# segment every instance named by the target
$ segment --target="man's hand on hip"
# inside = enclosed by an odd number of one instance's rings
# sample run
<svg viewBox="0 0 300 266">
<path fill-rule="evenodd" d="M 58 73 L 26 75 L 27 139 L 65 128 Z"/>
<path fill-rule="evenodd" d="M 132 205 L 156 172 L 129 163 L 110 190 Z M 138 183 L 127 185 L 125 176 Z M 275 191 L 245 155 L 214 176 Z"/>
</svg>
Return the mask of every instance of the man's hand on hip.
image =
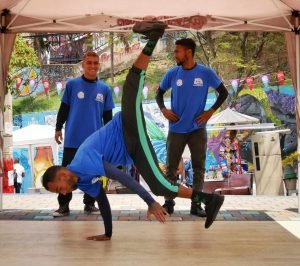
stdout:
<svg viewBox="0 0 300 266">
<path fill-rule="evenodd" d="M 165 118 L 172 122 L 176 122 L 181 118 L 171 110 L 169 109 L 164 108 L 162 109 L 161 110 L 161 111 Z"/>
<path fill-rule="evenodd" d="M 208 109 L 210 110 L 205 111 L 200 115 L 197 117 L 196 116 L 195 122 L 196 122 L 198 126 L 202 124 L 207 123 L 207 122 L 210 118 L 213 115 L 214 111 L 213 109 Z"/>
<path fill-rule="evenodd" d="M 55 134 L 55 141 L 59 144 L 61 144 L 61 142 L 63 139 L 62 135 L 62 131 L 56 131 Z"/>
</svg>

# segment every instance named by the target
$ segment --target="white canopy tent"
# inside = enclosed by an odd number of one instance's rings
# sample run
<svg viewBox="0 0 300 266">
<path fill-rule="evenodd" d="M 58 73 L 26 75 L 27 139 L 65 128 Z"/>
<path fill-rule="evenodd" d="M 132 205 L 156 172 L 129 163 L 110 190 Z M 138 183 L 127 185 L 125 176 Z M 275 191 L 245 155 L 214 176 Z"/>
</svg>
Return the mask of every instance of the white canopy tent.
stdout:
<svg viewBox="0 0 300 266">
<path fill-rule="evenodd" d="M 240 113 L 230 108 L 226 108 L 226 109 L 214 115 L 208 120 L 207 124 L 211 125 L 212 124 L 234 124 L 255 123 L 259 123 L 259 119 Z"/>
<path fill-rule="evenodd" d="M 21 148 L 23 147 L 28 148 L 29 154 L 29 160 L 31 167 L 31 176 L 34 177 L 34 170 L 33 172 L 34 164 L 34 148 L 44 146 L 51 146 L 53 157 L 54 164 L 58 166 L 58 145 L 55 141 L 53 135 L 55 131 L 55 128 L 49 125 L 40 125 L 34 124 L 17 130 L 13 132 L 13 147 L 17 148 Z"/>
<path fill-rule="evenodd" d="M 230 108 L 226 108 L 226 109 L 214 115 L 208 120 L 207 125 L 207 131 L 222 130 L 243 130 L 247 129 L 248 130 L 269 129 L 273 129 L 275 128 L 274 123 L 260 123 L 259 119 L 238 112 Z"/>
<path fill-rule="evenodd" d="M 275 129 L 275 127 L 273 123 L 264 123 L 262 124 L 249 124 L 233 125 L 229 125 L 211 126 L 207 125 L 207 131 L 213 131 L 232 130 L 264 130 Z"/>
<path fill-rule="evenodd" d="M 108 1 L 90 0 L 0 0 L 1 20 L 0 47 L 0 91 L 1 95 L 0 108 L 0 122 L 1 140 L 3 135 L 3 107 L 5 91 L 5 79 L 7 75 L 9 61 L 16 33 L 21 32 L 76 32 L 117 31 L 130 31 L 134 22 L 146 16 L 152 16 L 165 21 L 169 24 L 169 30 L 186 30 L 205 31 L 210 30 L 233 31 L 276 31 L 286 33 L 289 61 L 296 92 L 297 102 L 296 106 L 298 137 L 298 152 L 300 156 L 300 122 L 299 118 L 300 108 L 299 100 L 300 96 L 300 37 L 299 33 L 300 1 L 296 0 L 215 0 L 190 0 L 187 5 L 179 1 L 167 0 L 154 0 L 150 2 L 145 0 L 112 0 Z M 299 194 L 299 211 L 300 209 L 300 192 Z M 1 150 L 4 145 L 1 141 Z M 300 160 L 298 164 L 300 170 Z"/>
<path fill-rule="evenodd" d="M 53 146 L 53 150 L 57 150 L 57 144 L 54 139 L 54 135 L 55 129 L 53 126 L 47 125 L 32 124 L 32 125 L 27 126 L 14 131 L 13 134 L 13 146 L 20 146 L 33 145 L 31 144 L 38 145 L 45 144 Z"/>
</svg>

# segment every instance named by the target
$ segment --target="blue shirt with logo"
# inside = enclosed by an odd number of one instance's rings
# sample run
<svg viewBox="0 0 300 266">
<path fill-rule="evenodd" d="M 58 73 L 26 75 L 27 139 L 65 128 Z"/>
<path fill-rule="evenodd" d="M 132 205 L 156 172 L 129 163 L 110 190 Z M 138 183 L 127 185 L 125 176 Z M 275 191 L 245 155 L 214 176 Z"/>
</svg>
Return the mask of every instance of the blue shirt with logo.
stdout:
<svg viewBox="0 0 300 266">
<path fill-rule="evenodd" d="M 77 151 L 72 163 L 66 167 L 79 177 L 78 184 L 77 182 L 78 188 L 95 198 L 99 194 L 100 186 L 99 177 L 106 175 L 103 165 L 103 160 L 114 165 L 132 165 L 133 163 L 132 159 L 128 153 L 125 144 L 123 134 L 121 112 L 118 112 L 109 123 L 99 130 L 95 132 L 87 138 Z"/>
<path fill-rule="evenodd" d="M 80 77 L 68 81 L 61 101 L 69 106 L 70 108 L 65 127 L 65 132 L 64 147 L 71 148 L 78 148 L 89 135 L 102 127 L 102 116 L 104 111 L 112 110 L 114 108 L 114 104 L 111 91 L 107 84 L 101 81 L 93 82 L 89 82 Z"/>
<path fill-rule="evenodd" d="M 171 99 L 171 110 L 180 117 L 179 121 L 169 123 L 169 131 L 177 133 L 188 133 L 196 130 L 205 127 L 205 124 L 199 125 L 194 121 L 196 117 L 203 113 L 206 103 L 208 91 L 210 87 L 215 89 L 219 87 L 221 81 L 216 74 L 211 68 L 204 66 L 200 64 L 196 64 L 194 68 L 187 70 L 181 66 L 177 66 L 171 69 L 166 73 L 161 82 L 160 85 L 161 90 L 166 91 L 172 88 Z"/>
</svg>

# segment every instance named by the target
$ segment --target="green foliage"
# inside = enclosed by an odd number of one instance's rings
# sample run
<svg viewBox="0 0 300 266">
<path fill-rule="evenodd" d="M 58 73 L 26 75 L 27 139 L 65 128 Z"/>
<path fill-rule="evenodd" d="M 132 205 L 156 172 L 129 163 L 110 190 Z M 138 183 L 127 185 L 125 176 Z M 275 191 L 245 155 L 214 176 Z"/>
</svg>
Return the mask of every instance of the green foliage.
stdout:
<svg viewBox="0 0 300 266">
<path fill-rule="evenodd" d="M 298 160 L 298 155 L 297 151 L 296 151 L 292 153 L 283 160 L 282 161 L 282 165 L 284 169 L 287 165 L 288 165 L 292 166 L 293 168 L 293 166 Z"/>
<path fill-rule="evenodd" d="M 241 32 L 217 32 L 207 32 L 191 34 L 198 44 L 198 48 L 196 51 L 196 57 L 199 62 L 212 67 L 221 78 L 225 84 L 231 87 L 228 81 L 231 79 L 236 78 L 243 79 L 249 76 L 266 73 L 274 73 L 280 69 L 288 73 L 288 69 L 287 54 L 284 36 L 282 33 Z M 236 99 L 238 92 L 243 89 L 242 83 L 237 92 L 233 95 L 232 100 Z M 271 75 L 271 82 L 276 82 L 275 76 Z"/>
<path fill-rule="evenodd" d="M 21 35 L 17 35 L 16 38 L 13 51 L 11 57 L 9 67 L 9 71 L 6 84 L 6 91 L 11 90 L 12 94 L 13 94 L 17 93 L 13 90 L 13 85 L 15 81 L 16 76 L 15 75 L 16 70 L 25 67 L 36 67 L 40 66 L 40 64 L 37 56 L 34 50 Z"/>
<path fill-rule="evenodd" d="M 196 60 L 200 63 L 211 66 L 224 81 L 226 86 L 231 78 L 244 78 L 249 75 L 256 75 L 262 73 L 276 72 L 279 68 L 288 73 L 287 57 L 284 36 L 280 33 L 272 33 L 240 32 L 236 33 L 220 32 L 207 32 L 194 34 L 190 33 L 197 43 L 196 56 Z M 165 72 L 172 66 L 176 65 L 173 54 L 173 49 L 169 49 L 171 45 L 166 48 L 166 53 L 160 53 L 153 58 L 148 68 L 145 83 L 146 86 L 150 86 L 151 90 L 149 91 L 148 100 L 153 100 L 155 97 L 156 88 Z M 45 110 L 58 108 L 60 102 L 59 97 L 52 97 L 48 100 L 45 95 L 40 95 L 30 100 L 20 99 L 15 100 L 14 103 L 16 110 L 14 110 L 15 114 L 29 110 L 35 111 Z M 20 46 L 28 52 L 16 52 L 11 62 L 12 67 L 23 67 L 25 54 L 30 58 L 26 60 L 25 66 L 38 65 L 38 61 L 32 49 L 21 36 L 17 36 L 16 47 Z M 261 99 L 262 103 L 270 120 L 277 124 L 281 122 L 272 113 L 267 98 L 260 94 L 255 96 Z M 128 70 L 125 70 L 114 77 L 114 83 L 110 84 L 110 79 L 105 80 L 111 87 L 116 86 L 123 87 Z M 131 43 L 132 39 L 130 34 L 115 34 L 114 43 L 122 43 L 126 48 Z M 234 93 L 232 99 L 233 103 L 244 86 L 240 86 L 237 93 Z M 116 103 L 119 103 L 122 95 L 122 88 L 119 99 L 114 99 Z M 272 75 L 271 83 L 276 81 L 274 75 Z M 164 97 L 169 97 L 171 92 L 167 92 Z M 42 100 L 37 99 L 42 98 L 46 101 L 42 104 Z M 173 42 L 172 37 L 167 45 Z M 16 59 L 21 57 L 18 64 Z M 14 87 L 9 82 L 9 87 Z M 34 105 L 37 104 L 36 110 Z M 288 75 L 285 76 L 288 80 Z M 250 90 L 243 90 L 244 92 Z M 104 36 L 109 37 L 109 35 Z"/>
<path fill-rule="evenodd" d="M 31 67 L 35 66 L 36 67 L 40 66 L 40 64 L 37 56 L 34 50 L 21 35 L 17 35 L 14 46 L 13 52 L 10 61 L 9 69 L 12 70 L 15 68 L 21 68 L 31 66 Z"/>
<path fill-rule="evenodd" d="M 24 113 L 39 112 L 45 111 L 58 110 L 59 109 L 61 96 L 57 95 L 55 90 L 51 90 L 49 98 L 43 93 L 35 97 L 32 96 L 14 99 L 13 102 L 13 114 L 16 115 Z"/>
</svg>

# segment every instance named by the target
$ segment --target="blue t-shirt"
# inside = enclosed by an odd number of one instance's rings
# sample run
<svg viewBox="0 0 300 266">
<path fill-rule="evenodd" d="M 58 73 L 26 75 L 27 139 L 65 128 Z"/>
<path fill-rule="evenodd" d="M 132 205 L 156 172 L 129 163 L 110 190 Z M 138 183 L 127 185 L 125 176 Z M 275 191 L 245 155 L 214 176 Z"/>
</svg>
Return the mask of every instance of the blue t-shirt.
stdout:
<svg viewBox="0 0 300 266">
<path fill-rule="evenodd" d="M 104 160 L 114 165 L 132 165 L 133 161 L 127 151 L 124 140 L 122 125 L 121 112 L 118 112 L 109 123 L 107 123 L 104 127 L 90 135 L 79 148 L 71 164 L 66 167 L 73 172 L 79 177 L 78 184 L 78 188 L 95 198 L 98 194 L 100 189 L 99 177 L 106 176 L 103 165 L 103 160 Z"/>
<path fill-rule="evenodd" d="M 114 108 L 114 104 L 111 91 L 107 84 L 101 81 L 93 82 L 85 81 L 81 76 L 68 81 L 61 101 L 69 106 L 70 108 L 69 114 L 66 121 L 65 132 L 64 147 L 71 148 L 78 148 L 85 139 L 94 132 L 102 127 L 102 116 L 104 111 L 112 110 Z"/>
<path fill-rule="evenodd" d="M 182 66 L 177 66 L 171 69 L 166 73 L 161 82 L 160 85 L 161 90 L 166 91 L 172 88 L 171 101 L 171 110 L 181 118 L 178 122 L 169 122 L 169 131 L 177 133 L 188 133 L 204 127 L 204 124 L 198 126 L 196 122 L 194 121 L 196 117 L 203 113 L 206 103 L 208 91 L 210 87 L 217 89 L 221 83 L 221 82 L 217 75 L 211 68 L 196 63 L 195 67 L 189 70 L 185 70 Z"/>
</svg>

